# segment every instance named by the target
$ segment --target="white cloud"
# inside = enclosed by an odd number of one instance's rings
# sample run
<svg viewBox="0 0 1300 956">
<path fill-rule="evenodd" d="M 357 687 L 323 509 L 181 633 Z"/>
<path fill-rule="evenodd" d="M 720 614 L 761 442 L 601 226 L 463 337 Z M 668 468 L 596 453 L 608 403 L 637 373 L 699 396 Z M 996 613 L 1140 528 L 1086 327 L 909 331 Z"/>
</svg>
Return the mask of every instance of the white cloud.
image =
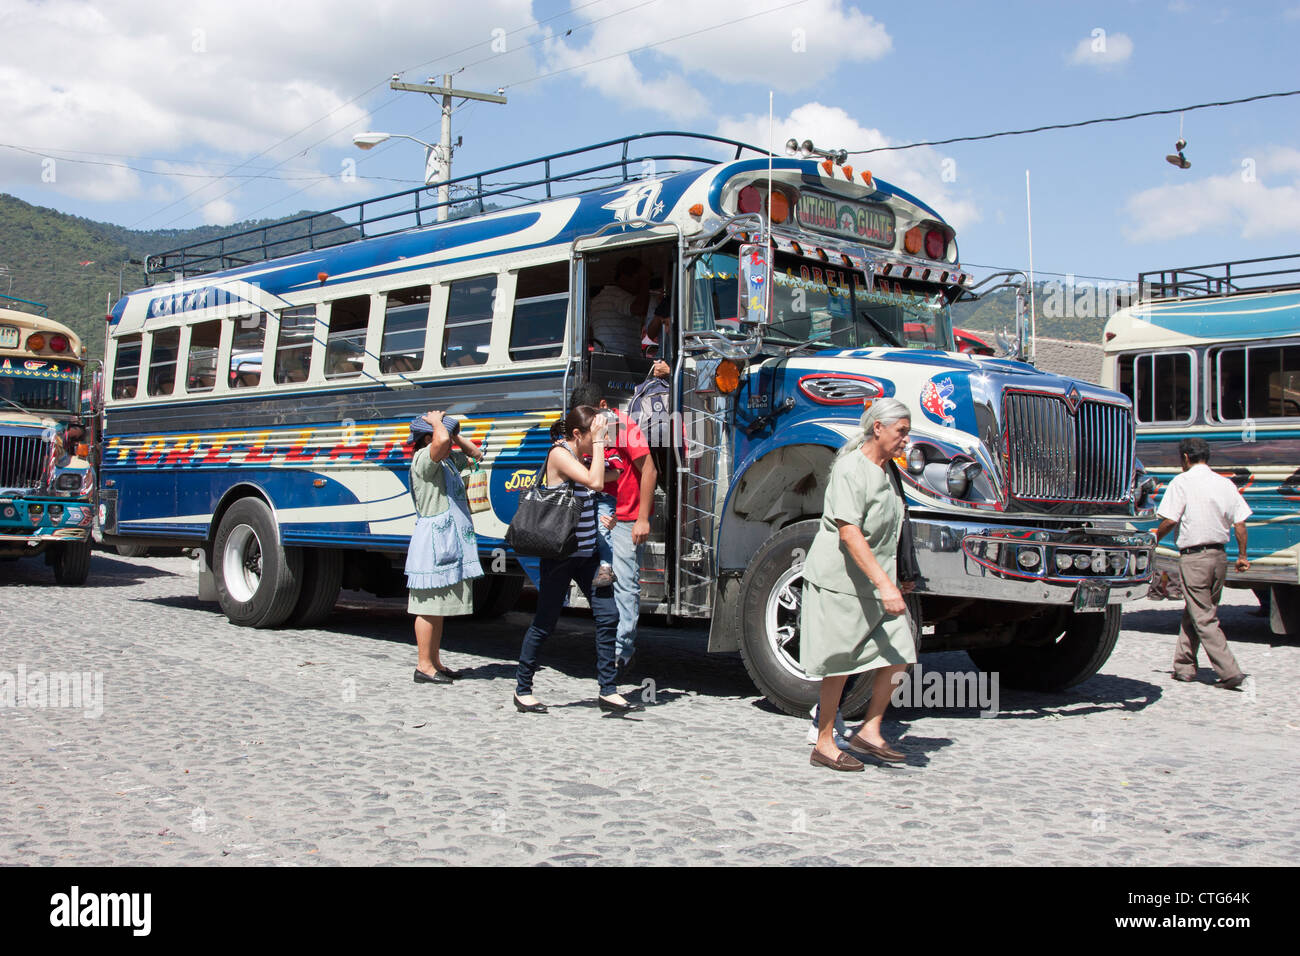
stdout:
<svg viewBox="0 0 1300 956">
<path fill-rule="evenodd" d="M 870 169 L 874 176 L 911 193 L 935 210 L 960 233 L 963 228 L 979 220 L 980 214 L 975 202 L 960 192 L 960 167 L 953 161 L 929 146 L 904 151 L 875 153 L 850 157 L 850 164 L 858 170 Z M 812 102 L 794 109 L 788 117 L 776 117 L 774 123 L 775 150 L 779 156 L 787 139 L 811 139 L 821 148 L 869 149 L 896 144 L 877 129 L 862 126 L 843 109 Z M 718 135 L 762 146 L 768 143 L 768 116 L 749 115 L 744 117 L 723 119 L 718 126 Z"/>
<path fill-rule="evenodd" d="M 218 199 L 205 204 L 203 208 L 204 223 L 215 225 L 228 225 L 236 220 L 236 210 L 232 203 L 223 199 Z"/>
<path fill-rule="evenodd" d="M 1069 61 L 1072 65 L 1083 65 L 1101 69 L 1111 68 L 1128 61 L 1133 54 L 1134 46 L 1132 39 L 1125 33 L 1111 33 L 1099 27 L 1092 30 L 1089 37 L 1080 40 L 1070 56 Z"/>
<path fill-rule="evenodd" d="M 330 114 L 284 146 L 250 162 L 264 167 L 292 157 L 288 164 L 298 169 L 321 164 L 320 149 L 350 148 L 350 134 L 372 125 L 366 99 L 347 101 L 376 83 L 371 98 L 385 96 L 389 74 L 462 49 L 457 62 L 422 66 L 409 78 L 423 81 L 428 72 L 491 56 L 492 29 L 511 31 L 532 21 L 531 0 L 476 0 L 447 17 L 420 0 L 368 0 L 362 11 L 353 0 L 197 0 L 181 4 L 131 3 L 105 4 L 87 0 L 9 0 L 0 18 L 6 48 L 0 63 L 0 140 L 66 156 L 105 161 L 105 153 L 122 154 L 113 160 L 148 169 L 157 168 L 147 157 L 163 155 L 227 168 Z M 127 199 L 151 194 L 158 182 L 169 184 L 168 195 L 176 198 L 193 188 L 194 182 L 160 180 L 111 166 L 59 161 L 57 179 L 46 184 L 67 194 L 92 199 Z M 536 72 L 525 31 L 510 36 L 511 54 L 458 75 L 458 83 L 494 89 L 501 81 Z M 42 157 L 0 148 L 0 182 L 42 183 Z M 337 175 L 310 190 L 315 195 L 341 191 Z"/>
<path fill-rule="evenodd" d="M 546 45 L 550 70 L 574 69 L 587 85 L 618 101 L 686 117 L 704 115 L 709 102 L 691 86 L 684 73 L 704 74 L 727 83 L 756 83 L 786 92 L 812 88 L 844 63 L 877 60 L 890 52 L 893 41 L 883 25 L 842 0 L 812 0 L 780 10 L 782 3 L 738 4 L 731 0 L 660 0 L 600 22 L 570 38 L 556 35 Z M 609 14 L 601 6 L 594 6 L 578 14 L 594 22 Z M 631 55 L 624 52 L 694 31 L 702 31 Z M 774 12 L 752 16 L 766 9 Z M 723 24 L 718 30 L 704 29 Z"/>
<path fill-rule="evenodd" d="M 1245 161 L 1238 169 L 1222 175 L 1145 190 L 1130 197 L 1125 206 L 1128 222 L 1123 231 L 1127 238 L 1135 242 L 1173 239 L 1211 231 L 1224 235 L 1236 232 L 1243 240 L 1300 234 L 1300 151 L 1292 148 L 1274 148 L 1259 157 Z"/>
</svg>

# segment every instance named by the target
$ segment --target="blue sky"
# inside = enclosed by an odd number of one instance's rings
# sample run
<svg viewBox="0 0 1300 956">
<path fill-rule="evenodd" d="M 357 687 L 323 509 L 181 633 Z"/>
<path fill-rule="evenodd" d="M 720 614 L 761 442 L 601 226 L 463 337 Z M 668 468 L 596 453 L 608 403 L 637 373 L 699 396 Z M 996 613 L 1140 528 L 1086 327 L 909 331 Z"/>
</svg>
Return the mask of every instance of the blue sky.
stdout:
<svg viewBox="0 0 1300 956">
<path fill-rule="evenodd" d="M 455 113 L 456 174 L 645 130 L 677 128 L 765 141 L 769 90 L 773 91 L 778 143 L 790 135 L 851 149 L 971 135 L 1299 88 L 1300 0 L 1227 5 L 1197 2 L 867 4 L 833 0 L 482 0 L 472 3 L 414 0 L 155 3 L 0 0 L 6 55 L 0 69 L 0 191 L 62 211 L 139 228 L 181 227 L 326 208 L 419 183 L 423 150 L 399 139 L 364 154 L 350 144 L 353 133 L 373 129 L 437 138 L 438 107 L 426 97 L 389 91 L 391 73 L 415 82 L 455 70 L 457 85 L 487 91 L 506 86 L 509 105 L 466 105 Z M 851 162 L 915 193 L 956 225 L 964 263 L 1026 267 L 1025 170 L 1031 170 L 1037 270 L 1130 279 L 1140 270 L 1296 252 L 1300 240 L 1300 97 L 1185 114 L 1188 171 L 1164 162 L 1180 132 L 1178 115 L 1028 136 L 856 157 Z"/>
</svg>

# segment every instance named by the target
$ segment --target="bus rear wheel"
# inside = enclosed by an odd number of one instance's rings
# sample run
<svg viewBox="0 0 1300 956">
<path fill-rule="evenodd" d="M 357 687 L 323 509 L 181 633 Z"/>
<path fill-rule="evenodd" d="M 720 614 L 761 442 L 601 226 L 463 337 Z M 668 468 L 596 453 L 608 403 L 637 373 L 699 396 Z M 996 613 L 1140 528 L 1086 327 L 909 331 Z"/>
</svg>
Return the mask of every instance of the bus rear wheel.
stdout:
<svg viewBox="0 0 1300 956">
<path fill-rule="evenodd" d="M 300 549 L 283 547 L 273 513 L 264 501 L 256 498 L 244 498 L 234 503 L 223 516 L 214 543 L 214 576 L 219 602 L 230 623 L 252 627 L 274 627 L 284 622 L 295 609 L 302 587 L 303 557 Z"/>
<path fill-rule="evenodd" d="M 298 599 L 288 619 L 289 623 L 296 627 L 313 627 L 327 620 L 338 600 L 344 569 L 344 556 L 342 551 L 335 549 L 310 548 L 303 551 L 302 583 Z"/>
<path fill-rule="evenodd" d="M 1109 605 L 1103 613 L 1080 613 L 1067 609 L 1039 620 L 1024 622 L 1017 627 L 1017 643 L 1000 647 L 971 649 L 966 652 L 982 671 L 999 675 L 1000 683 L 1010 688 L 1049 692 L 1063 690 L 1081 683 L 1096 674 L 1112 653 L 1119 634 L 1122 610 L 1119 605 Z"/>
<path fill-rule="evenodd" d="M 87 580 L 91 557 L 91 542 L 87 541 L 61 542 L 54 545 L 50 559 L 56 583 L 68 586 L 80 586 Z"/>
<path fill-rule="evenodd" d="M 740 653 L 747 671 L 758 689 L 772 705 L 791 715 L 807 717 L 818 700 L 821 679 L 808 677 L 799 662 L 799 632 L 802 595 L 802 565 L 820 523 L 815 519 L 792 523 L 771 536 L 749 563 L 741 582 L 740 615 Z M 851 718 L 861 716 L 871 694 L 870 679 L 853 678 L 840 706 L 844 715 Z"/>
</svg>

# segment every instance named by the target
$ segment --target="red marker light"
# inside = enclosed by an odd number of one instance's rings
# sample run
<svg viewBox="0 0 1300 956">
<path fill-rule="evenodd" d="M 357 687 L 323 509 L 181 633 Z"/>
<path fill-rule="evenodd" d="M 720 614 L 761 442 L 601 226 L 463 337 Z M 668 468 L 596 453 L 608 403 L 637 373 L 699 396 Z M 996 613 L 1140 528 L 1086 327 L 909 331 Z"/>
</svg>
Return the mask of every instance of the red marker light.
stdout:
<svg viewBox="0 0 1300 956">
<path fill-rule="evenodd" d="M 54 352 L 62 353 L 68 349 L 69 343 L 67 338 L 60 334 L 55 334 L 51 336 L 49 346 Z"/>
<path fill-rule="evenodd" d="M 925 253 L 928 258 L 935 259 L 939 259 L 943 258 L 947 244 L 946 240 L 942 232 L 936 229 L 931 229 L 925 233 L 924 243 Z"/>
</svg>

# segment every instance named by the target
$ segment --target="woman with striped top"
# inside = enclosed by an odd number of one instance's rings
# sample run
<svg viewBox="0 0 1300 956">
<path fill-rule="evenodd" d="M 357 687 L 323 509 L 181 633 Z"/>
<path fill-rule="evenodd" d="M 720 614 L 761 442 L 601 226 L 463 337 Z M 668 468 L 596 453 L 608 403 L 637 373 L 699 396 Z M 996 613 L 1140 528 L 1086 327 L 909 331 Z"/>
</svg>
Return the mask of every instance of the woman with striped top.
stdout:
<svg viewBox="0 0 1300 956">
<path fill-rule="evenodd" d="M 576 582 L 591 606 L 596 628 L 597 674 L 599 682 L 598 705 L 602 711 L 621 714 L 643 709 L 629 702 L 617 693 L 615 656 L 618 616 L 612 585 L 592 586 L 600 561 L 595 548 L 596 510 L 593 492 L 602 490 L 605 482 L 605 451 L 607 420 L 596 408 L 577 405 L 553 431 L 554 443 L 538 475 L 548 488 L 571 482 L 583 507 L 577 530 L 578 549 L 565 559 L 541 559 L 536 616 L 525 635 L 519 659 L 514 704 L 520 713 L 546 713 L 547 709 L 531 692 L 540 647 L 553 631 L 561 613 L 571 582 Z M 591 466 L 583 465 L 584 457 L 591 457 Z"/>
</svg>

